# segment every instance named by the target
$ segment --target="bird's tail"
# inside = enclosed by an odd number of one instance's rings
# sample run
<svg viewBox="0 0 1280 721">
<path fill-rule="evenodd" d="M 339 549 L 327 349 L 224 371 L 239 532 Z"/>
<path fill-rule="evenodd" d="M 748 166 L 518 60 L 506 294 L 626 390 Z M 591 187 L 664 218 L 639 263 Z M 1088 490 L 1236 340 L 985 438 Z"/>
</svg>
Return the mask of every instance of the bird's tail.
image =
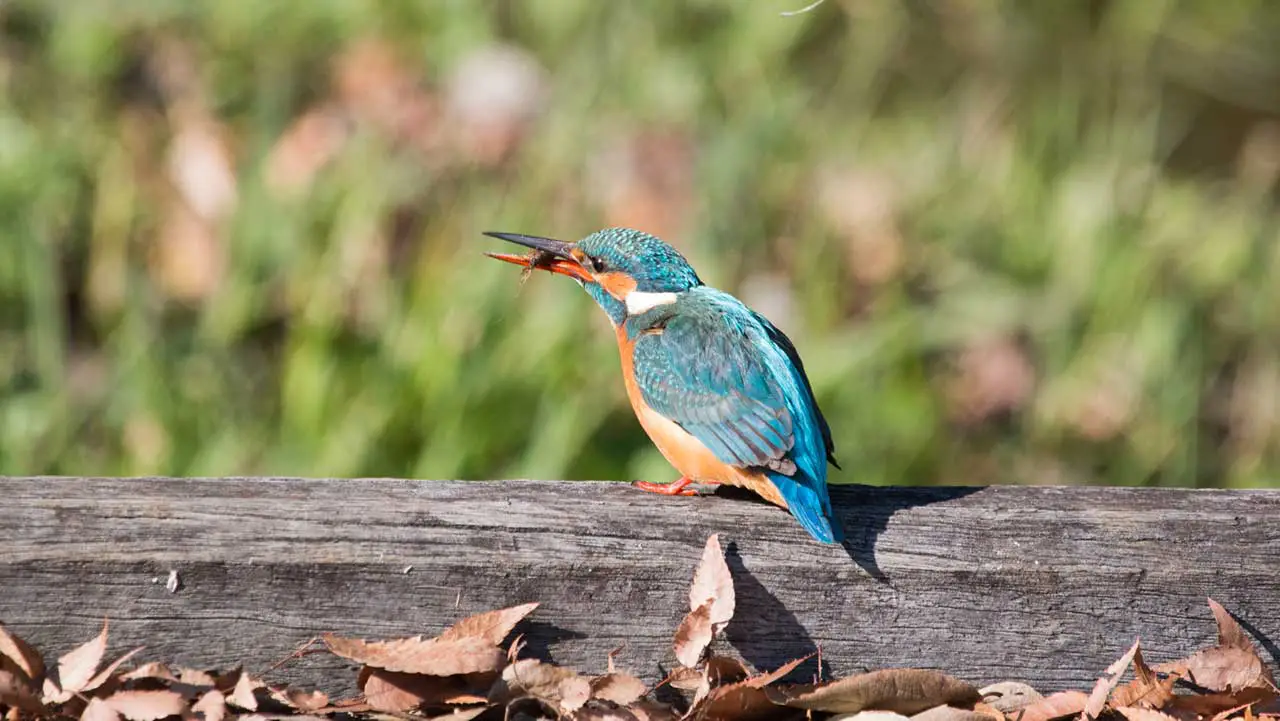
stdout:
<svg viewBox="0 0 1280 721">
<path fill-rule="evenodd" d="M 793 478 L 774 476 L 777 474 L 769 473 L 770 478 L 786 502 L 789 510 L 793 516 L 810 535 L 820 542 L 831 544 L 842 543 L 844 539 L 842 529 L 839 524 L 833 521 L 829 501 L 824 492 L 816 490 Z"/>
</svg>

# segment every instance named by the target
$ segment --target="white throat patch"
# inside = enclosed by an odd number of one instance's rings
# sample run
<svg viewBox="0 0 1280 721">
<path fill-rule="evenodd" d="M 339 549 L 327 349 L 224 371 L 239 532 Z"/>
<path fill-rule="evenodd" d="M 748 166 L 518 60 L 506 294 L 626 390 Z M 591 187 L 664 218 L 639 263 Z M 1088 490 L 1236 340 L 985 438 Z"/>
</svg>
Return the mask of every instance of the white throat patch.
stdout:
<svg viewBox="0 0 1280 721">
<path fill-rule="evenodd" d="M 626 308 L 629 315 L 639 315 L 660 306 L 674 303 L 677 299 L 677 294 L 673 292 L 652 293 L 648 292 L 632 291 L 626 296 L 625 301 Z"/>
</svg>

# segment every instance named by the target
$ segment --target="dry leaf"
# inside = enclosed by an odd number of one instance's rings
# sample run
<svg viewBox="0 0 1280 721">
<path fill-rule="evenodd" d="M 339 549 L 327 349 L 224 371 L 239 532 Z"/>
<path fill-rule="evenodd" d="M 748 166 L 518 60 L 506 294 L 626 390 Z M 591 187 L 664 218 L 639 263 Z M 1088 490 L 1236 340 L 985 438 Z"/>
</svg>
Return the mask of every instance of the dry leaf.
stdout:
<svg viewBox="0 0 1280 721">
<path fill-rule="evenodd" d="M 106 619 L 98 636 L 76 648 L 59 658 L 58 664 L 57 679 L 49 678 L 45 680 L 44 693 L 46 703 L 63 703 L 83 688 L 95 675 L 106 649 L 108 634 L 108 624 Z"/>
<path fill-rule="evenodd" d="M 718 534 L 712 534 L 707 540 L 701 561 L 695 573 L 689 593 L 691 613 L 705 604 L 711 604 L 708 613 L 713 631 L 717 632 L 732 619 L 735 608 L 735 596 L 732 578 L 718 539 Z"/>
<path fill-rule="evenodd" d="M 990 716 L 971 710 L 963 709 L 945 705 L 939 705 L 916 714 L 910 717 L 912 721 L 990 721 Z"/>
<path fill-rule="evenodd" d="M 591 689 L 589 680 L 580 676 L 574 671 L 531 659 L 524 659 L 509 666 L 503 670 L 501 678 L 490 691 L 488 699 L 491 703 L 506 703 L 521 697 L 530 697 L 543 701 L 549 705 L 571 711 L 581 707 L 590 697 Z"/>
<path fill-rule="evenodd" d="M 762 688 L 771 684 L 781 679 L 793 671 L 802 663 L 816 654 L 809 654 L 809 655 L 799 658 L 785 664 L 772 672 L 762 674 L 748 678 L 744 683 L 754 688 Z"/>
<path fill-rule="evenodd" d="M 690 715 L 702 721 L 745 721 L 766 716 L 777 711 L 777 705 L 761 687 L 749 685 L 750 680 L 718 687 L 711 691 L 704 701 L 696 702 L 690 711 Z"/>
<path fill-rule="evenodd" d="M 482 707 L 467 709 L 456 709 L 449 713 L 431 717 L 428 721 L 470 721 L 488 710 L 488 706 L 480 706 Z"/>
<path fill-rule="evenodd" d="M 104 684 L 111 675 L 125 662 L 144 649 L 144 647 L 140 646 L 122 656 L 102 670 L 86 683 L 81 691 L 90 691 L 95 689 Z"/>
<path fill-rule="evenodd" d="M 627 710 L 639 721 L 674 721 L 679 717 L 669 705 L 646 699 L 642 699 L 629 706 Z"/>
<path fill-rule="evenodd" d="M 0 656 L 12 660 L 16 665 L 32 682 L 38 683 L 43 680 L 45 668 L 41 655 L 22 639 L 7 629 L 4 624 L 0 622 Z"/>
<path fill-rule="evenodd" d="M 1154 708 L 1161 708 L 1173 695 L 1173 687 L 1179 677 L 1173 674 L 1161 680 L 1146 664 L 1140 650 L 1133 656 L 1133 665 L 1135 673 L 1135 679 L 1124 685 L 1117 688 L 1112 692 L 1108 702 L 1112 708 L 1134 706 L 1138 704 Z"/>
<path fill-rule="evenodd" d="M 1021 710 L 1015 717 L 1020 721 L 1047 721 L 1060 717 L 1077 715 L 1083 712 L 1089 697 L 1081 691 L 1064 691 L 1045 697 Z"/>
<path fill-rule="evenodd" d="M 696 666 L 713 637 L 713 628 L 711 620 L 711 610 L 715 601 L 708 601 L 686 615 L 677 630 L 673 645 L 675 655 L 681 664 L 688 667 Z"/>
<path fill-rule="evenodd" d="M 976 688 L 938 671 L 900 668 L 875 671 L 817 685 L 801 685 L 786 690 L 781 694 L 787 706 L 832 713 L 853 713 L 867 709 L 889 710 L 905 714 L 913 714 L 938 705 L 971 705 L 981 698 Z"/>
<path fill-rule="evenodd" d="M 373 667 L 393 671 L 439 676 L 445 676 L 498 670 L 503 663 L 504 653 L 483 638 L 467 637 L 444 641 L 417 637 L 379 642 L 372 642 L 337 637 L 326 633 L 322 638 L 332 652 L 339 656 Z"/>
<path fill-rule="evenodd" d="M 178 668 L 178 680 L 183 683 L 194 685 L 213 686 L 218 685 L 216 680 L 210 673 L 196 669 L 182 668 Z M 235 683 L 231 683 L 224 688 L 218 688 L 225 693 Z"/>
<path fill-rule="evenodd" d="M 705 661 L 706 676 L 710 683 L 717 685 L 732 683 L 744 680 L 752 674 L 742 661 L 731 657 L 712 654 Z"/>
<path fill-rule="evenodd" d="M 1271 675 L 1253 649 L 1218 646 L 1202 650 L 1173 665 L 1174 671 L 1183 671 L 1188 679 L 1198 686 L 1217 692 L 1237 691 L 1263 685 Z"/>
<path fill-rule="evenodd" d="M 226 699 L 222 692 L 215 689 L 206 693 L 192 706 L 192 710 L 202 715 L 205 721 L 222 721 L 227 714 Z"/>
<path fill-rule="evenodd" d="M 1028 684 L 1017 682 L 1003 682 L 987 686 L 979 690 L 985 702 L 996 710 L 1007 714 L 1021 709 L 1043 698 L 1039 692 Z"/>
<path fill-rule="evenodd" d="M 107 699 L 107 703 L 118 713 L 131 721 L 153 721 L 175 715 L 180 715 L 188 708 L 181 695 L 176 692 L 168 690 L 129 690 L 117 692 Z"/>
<path fill-rule="evenodd" d="M 592 698 L 608 701 L 623 706 L 629 705 L 643 696 L 647 688 L 645 684 L 637 678 L 629 674 L 617 672 L 612 672 L 594 679 L 591 683 L 591 694 Z"/>
<path fill-rule="evenodd" d="M 1124 673 L 1132 663 L 1135 656 L 1139 651 L 1140 641 L 1136 640 L 1123 656 L 1108 667 L 1105 675 L 1097 680 L 1082 712 L 1089 718 L 1097 718 L 1104 708 L 1111 693 L 1115 688 Z"/>
<path fill-rule="evenodd" d="M 376 710 L 392 713 L 397 713 L 424 706 L 436 706 L 446 703 L 459 703 L 476 684 L 468 684 L 466 677 L 456 676 L 446 677 L 394 672 L 366 667 L 361 672 L 361 689 L 369 705 Z"/>
<path fill-rule="evenodd" d="M 1127 721 L 1179 721 L 1174 717 L 1157 710 L 1146 708 L 1126 706 L 1116 707 L 1115 710 L 1124 716 Z"/>
<path fill-rule="evenodd" d="M 558 688 L 559 706 L 563 711 L 572 712 L 582 708 L 591 697 L 592 693 L 591 681 L 581 676 L 573 676 L 562 681 Z"/>
<path fill-rule="evenodd" d="M 1244 649 L 1257 653 L 1252 642 L 1238 623 L 1224 607 L 1213 599 L 1209 597 L 1207 600 L 1218 627 L 1218 645 L 1222 647 L 1230 647 Z"/>
<path fill-rule="evenodd" d="M 694 690 L 705 683 L 707 673 L 703 670 L 682 666 L 675 669 L 670 673 L 664 683 L 674 688 L 682 690 Z"/>
<path fill-rule="evenodd" d="M 168 665 L 161 662 L 148 662 L 136 668 L 121 675 L 120 680 L 127 681 L 145 679 L 157 679 L 174 682 L 180 680 L 174 674 Z M 210 679 L 208 685 L 212 685 L 212 679 Z"/>
<path fill-rule="evenodd" d="M 238 678 L 231 694 L 227 699 L 229 703 L 243 709 L 252 711 L 257 710 L 258 704 L 254 691 L 256 685 L 248 673 L 241 672 Z"/>
<path fill-rule="evenodd" d="M 1272 700 L 1277 696 L 1272 688 L 1254 687 L 1231 693 L 1215 693 L 1191 695 L 1176 695 L 1167 703 L 1167 708 L 1174 715 L 1180 715 L 1175 712 L 1191 712 L 1200 716 L 1211 717 L 1229 709 L 1235 709 L 1247 705 Z"/>
<path fill-rule="evenodd" d="M 269 692 L 273 698 L 292 708 L 306 712 L 313 712 L 328 705 L 329 701 L 327 694 L 320 691 L 305 691 L 296 689 L 269 687 Z"/>
<path fill-rule="evenodd" d="M 850 714 L 841 714 L 832 716 L 826 721 L 908 721 L 908 717 L 892 711 L 868 710 Z"/>
<path fill-rule="evenodd" d="M 540 605 L 535 602 L 474 615 L 459 621 L 445 631 L 436 640 L 440 642 L 444 642 L 467 638 L 478 638 L 487 641 L 490 645 L 499 646 L 517 624 Z"/>
<path fill-rule="evenodd" d="M 0 669 L 0 705 L 3 705 L 34 713 L 42 712 L 44 707 L 28 680 L 20 677 L 15 672 Z"/>
<path fill-rule="evenodd" d="M 80 721 L 118 721 L 119 717 L 119 713 L 107 702 L 98 698 L 90 698 L 88 703 L 85 708 L 80 717 Z"/>
</svg>

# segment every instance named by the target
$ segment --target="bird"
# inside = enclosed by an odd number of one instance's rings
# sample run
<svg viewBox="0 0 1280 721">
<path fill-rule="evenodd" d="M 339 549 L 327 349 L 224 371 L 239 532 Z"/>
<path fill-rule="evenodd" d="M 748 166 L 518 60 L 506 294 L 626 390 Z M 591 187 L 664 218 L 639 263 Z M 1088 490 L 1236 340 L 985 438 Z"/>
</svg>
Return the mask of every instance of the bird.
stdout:
<svg viewBox="0 0 1280 721">
<path fill-rule="evenodd" d="M 836 544 L 843 541 L 842 529 L 835 520 L 827 488 L 827 463 L 838 469 L 830 428 L 818 405 L 799 354 L 790 339 L 771 322 L 732 295 L 705 284 L 679 250 L 654 235 L 633 228 L 612 227 L 596 231 L 575 242 L 517 233 L 486 232 L 482 234 L 532 249 L 522 254 L 486 252 L 491 258 L 575 279 L 604 311 L 615 330 L 628 400 L 653 445 L 682 476 L 672 483 L 633 482 L 641 490 L 668 495 L 699 495 L 690 484 L 714 487 L 722 484 L 743 488 L 784 509 L 819 543 Z"/>
</svg>

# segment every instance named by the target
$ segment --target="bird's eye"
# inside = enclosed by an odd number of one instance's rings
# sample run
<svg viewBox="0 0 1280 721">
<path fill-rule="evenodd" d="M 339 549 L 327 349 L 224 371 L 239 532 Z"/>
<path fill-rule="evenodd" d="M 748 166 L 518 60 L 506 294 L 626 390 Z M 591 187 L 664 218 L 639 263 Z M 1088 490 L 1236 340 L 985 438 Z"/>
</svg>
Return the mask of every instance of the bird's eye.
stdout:
<svg viewBox="0 0 1280 721">
<path fill-rule="evenodd" d="M 588 262 L 593 272 L 598 273 L 603 273 L 606 269 L 606 264 L 601 258 L 588 256 Z"/>
</svg>

